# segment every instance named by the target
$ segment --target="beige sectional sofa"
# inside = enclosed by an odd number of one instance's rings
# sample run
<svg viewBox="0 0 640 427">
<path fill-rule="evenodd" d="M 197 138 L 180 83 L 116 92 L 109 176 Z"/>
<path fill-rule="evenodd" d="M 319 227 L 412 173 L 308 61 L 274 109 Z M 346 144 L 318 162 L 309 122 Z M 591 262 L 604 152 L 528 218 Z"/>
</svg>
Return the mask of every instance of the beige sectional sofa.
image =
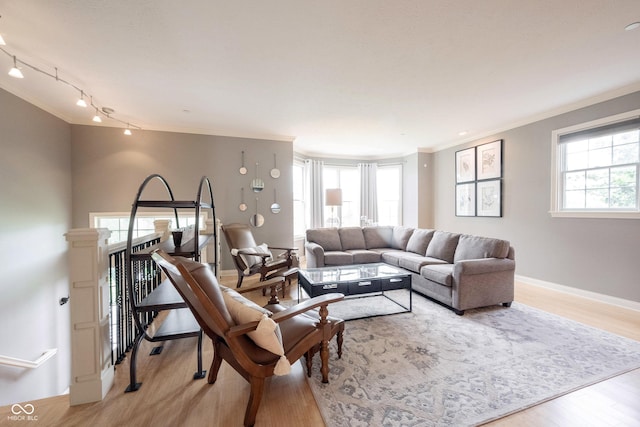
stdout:
<svg viewBox="0 0 640 427">
<path fill-rule="evenodd" d="M 405 269 L 411 273 L 413 290 L 444 304 L 460 315 L 469 309 L 499 304 L 510 306 L 514 296 L 515 255 L 513 247 L 505 240 L 434 230 L 396 226 L 369 226 L 361 227 L 323 228 L 307 230 L 305 246 L 307 268 L 379 262 L 383 262 Z"/>
</svg>

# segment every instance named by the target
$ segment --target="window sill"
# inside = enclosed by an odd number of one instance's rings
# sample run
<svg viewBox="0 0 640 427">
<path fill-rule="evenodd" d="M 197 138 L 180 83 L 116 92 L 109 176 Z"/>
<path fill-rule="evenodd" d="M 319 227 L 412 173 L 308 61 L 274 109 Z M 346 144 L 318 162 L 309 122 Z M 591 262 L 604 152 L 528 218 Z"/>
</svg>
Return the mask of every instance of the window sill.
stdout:
<svg viewBox="0 0 640 427">
<path fill-rule="evenodd" d="M 593 218 L 604 219 L 640 219 L 640 212 L 635 211 L 633 212 L 618 212 L 596 211 L 549 211 L 550 217 L 559 218 L 582 218 L 589 219 Z"/>
</svg>

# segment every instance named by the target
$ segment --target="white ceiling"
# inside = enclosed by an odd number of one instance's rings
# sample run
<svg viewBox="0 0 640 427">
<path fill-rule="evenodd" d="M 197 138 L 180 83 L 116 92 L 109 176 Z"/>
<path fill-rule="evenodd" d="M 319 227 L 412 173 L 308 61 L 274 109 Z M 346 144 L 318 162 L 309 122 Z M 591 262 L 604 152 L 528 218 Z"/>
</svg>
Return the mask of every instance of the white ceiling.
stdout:
<svg viewBox="0 0 640 427">
<path fill-rule="evenodd" d="M 114 118 L 148 129 L 294 141 L 294 149 L 313 155 L 381 157 L 433 150 L 486 136 L 492 133 L 604 99 L 640 89 L 640 29 L 625 31 L 625 26 L 640 19 L 640 0 L 214 0 L 0 0 L 0 32 L 7 43 L 3 49 L 32 65 L 59 76 L 92 94 L 97 105 L 114 108 Z M 0 86 L 73 124 L 91 124 L 92 112 L 74 105 L 79 92 L 23 66 L 23 81 L 0 72 Z M 9 70 L 13 60 L 0 52 L 0 66 Z M 122 124 L 105 120 L 103 125 L 118 126 Z"/>
</svg>

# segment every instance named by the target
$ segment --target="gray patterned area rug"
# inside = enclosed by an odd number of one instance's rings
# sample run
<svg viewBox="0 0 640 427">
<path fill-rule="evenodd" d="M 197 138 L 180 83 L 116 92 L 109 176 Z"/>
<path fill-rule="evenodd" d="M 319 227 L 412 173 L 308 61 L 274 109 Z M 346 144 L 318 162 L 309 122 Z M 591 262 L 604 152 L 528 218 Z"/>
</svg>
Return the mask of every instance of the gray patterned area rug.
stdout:
<svg viewBox="0 0 640 427">
<path fill-rule="evenodd" d="M 414 295 L 412 312 L 346 322 L 342 359 L 336 359 L 335 339 L 331 345 L 330 384 L 321 384 L 318 371 L 308 381 L 327 426 L 474 426 L 490 421 L 611 377 L 640 367 L 640 343 L 590 327 L 517 303 L 508 308 L 498 306 L 470 311 L 460 316 L 418 295 Z M 353 300 L 354 304 L 375 305 L 373 298 Z M 319 371 L 319 363 L 314 363 L 314 369 Z M 330 314 L 336 314 L 330 305 Z"/>
</svg>

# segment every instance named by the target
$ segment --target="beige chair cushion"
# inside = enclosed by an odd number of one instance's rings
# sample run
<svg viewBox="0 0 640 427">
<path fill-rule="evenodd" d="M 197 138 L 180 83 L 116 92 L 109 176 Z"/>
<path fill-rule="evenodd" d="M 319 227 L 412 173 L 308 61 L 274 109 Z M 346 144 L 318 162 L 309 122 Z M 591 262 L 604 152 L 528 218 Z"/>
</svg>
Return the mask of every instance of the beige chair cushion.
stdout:
<svg viewBox="0 0 640 427">
<path fill-rule="evenodd" d="M 285 358 L 280 327 L 270 317 L 272 313 L 244 297 L 234 290 L 220 285 L 226 306 L 232 318 L 236 324 L 243 324 L 258 321 L 259 323 L 257 328 L 247 334 L 255 344 L 281 357 L 274 370 L 274 375 L 285 375 L 289 373 L 291 369 L 290 362 Z"/>
</svg>

